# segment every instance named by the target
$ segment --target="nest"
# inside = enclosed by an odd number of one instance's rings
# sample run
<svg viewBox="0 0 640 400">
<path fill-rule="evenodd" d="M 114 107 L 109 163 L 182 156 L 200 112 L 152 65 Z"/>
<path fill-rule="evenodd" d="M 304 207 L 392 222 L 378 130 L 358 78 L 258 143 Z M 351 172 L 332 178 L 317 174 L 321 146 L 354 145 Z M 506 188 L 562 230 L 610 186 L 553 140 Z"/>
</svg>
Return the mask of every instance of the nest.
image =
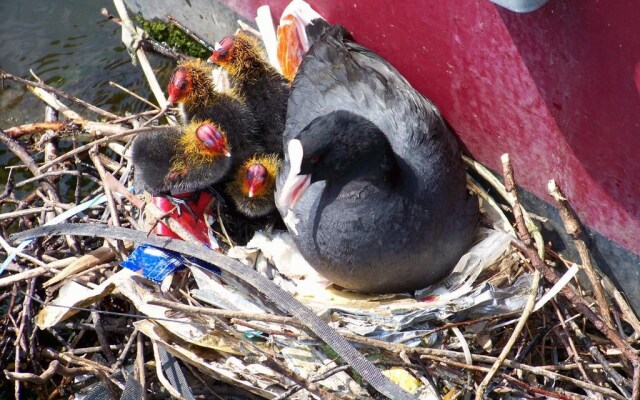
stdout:
<svg viewBox="0 0 640 400">
<path fill-rule="evenodd" d="M 139 131 L 127 122 L 154 113 L 123 117 L 100 110 L 58 90 L 21 79 L 3 71 L 3 77 L 41 88 L 39 94 L 50 106 L 59 108 L 70 120 L 41 122 L 0 131 L 0 138 L 33 174 L 34 190 L 17 193 L 9 182 L 2 197 L 2 245 L 6 257 L 0 282 L 4 315 L 0 329 L 0 364 L 8 381 L 3 389 L 28 390 L 43 398 L 69 397 L 81 398 L 101 392 L 113 398 L 140 398 L 145 391 L 148 398 L 220 398 L 231 399 L 380 398 L 375 388 L 312 330 L 307 321 L 283 312 L 279 304 L 235 274 L 175 253 L 176 264 L 160 276 L 160 283 L 146 278 L 161 269 L 157 264 L 144 273 L 123 267 L 135 244 L 97 236 L 58 236 L 11 244 L 9 233 L 36 226 L 65 222 L 119 226 L 147 233 L 160 219 L 180 234 L 180 227 L 170 217 L 125 189 L 132 178 L 126 143 Z M 444 282 L 411 294 L 369 296 L 341 290 L 319 277 L 296 252 L 287 233 L 239 220 L 217 204 L 211 228 L 221 248 L 216 259 L 253 269 L 310 308 L 395 383 L 418 399 L 457 398 L 470 394 L 494 398 L 623 399 L 640 396 L 640 361 L 637 351 L 640 323 L 616 288 L 591 263 L 587 245 L 561 191 L 551 180 L 549 188 L 582 259 L 567 261 L 546 244 L 533 217 L 520 205 L 508 156 L 503 158 L 505 185 L 479 163 L 465 157 L 469 172 L 468 186 L 480 199 L 485 225 L 475 245 Z M 46 94 L 55 92 L 106 118 L 106 122 L 85 120 Z M 63 175 L 70 175 L 94 190 L 67 201 L 60 196 Z M 57 157 L 56 139 L 89 132 L 92 138 Z M 38 163 L 28 153 L 24 137 L 43 133 L 39 143 L 49 161 Z"/>
</svg>

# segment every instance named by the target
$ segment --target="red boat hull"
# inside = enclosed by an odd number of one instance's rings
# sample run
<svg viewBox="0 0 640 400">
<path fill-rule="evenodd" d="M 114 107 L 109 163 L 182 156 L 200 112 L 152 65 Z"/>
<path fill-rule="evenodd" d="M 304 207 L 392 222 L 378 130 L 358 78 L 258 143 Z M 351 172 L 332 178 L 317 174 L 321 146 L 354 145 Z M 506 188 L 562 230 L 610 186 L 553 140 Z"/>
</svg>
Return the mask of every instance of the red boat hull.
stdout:
<svg viewBox="0 0 640 400">
<path fill-rule="evenodd" d="M 486 0 L 448 1 L 430 0 L 393 2 L 371 0 L 337 1 L 313 1 L 309 3 L 331 23 L 342 23 L 359 42 L 386 58 L 420 91 L 434 101 L 472 155 L 495 171 L 501 171 L 500 154 L 509 153 L 520 185 L 535 199 L 534 209 L 552 209 L 540 201 L 550 202 L 546 189 L 549 178 L 557 181 L 598 245 L 596 250 L 606 271 L 607 265 L 640 310 L 640 240 L 640 144 L 640 8 L 634 0 L 616 0 L 550 1 L 539 10 L 526 14 L 516 14 Z M 279 16 L 289 0 L 221 0 L 248 19 L 253 19 L 258 6 L 268 3 L 275 18 Z"/>
</svg>

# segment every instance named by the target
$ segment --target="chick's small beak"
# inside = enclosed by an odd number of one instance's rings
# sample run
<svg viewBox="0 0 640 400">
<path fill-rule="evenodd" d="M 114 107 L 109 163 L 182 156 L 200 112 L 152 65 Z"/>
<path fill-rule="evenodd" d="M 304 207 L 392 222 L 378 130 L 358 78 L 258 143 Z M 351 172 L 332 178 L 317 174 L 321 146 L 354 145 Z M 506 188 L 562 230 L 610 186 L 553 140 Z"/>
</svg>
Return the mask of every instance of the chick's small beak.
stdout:
<svg viewBox="0 0 640 400">
<path fill-rule="evenodd" d="M 211 55 L 207 60 L 208 65 L 209 64 L 214 64 L 219 60 L 220 56 L 220 52 L 222 49 L 222 47 L 218 41 L 214 46 L 214 49 Z"/>
<path fill-rule="evenodd" d="M 259 163 L 254 163 L 248 167 L 244 178 L 245 186 L 247 192 L 247 196 L 251 198 L 264 192 L 265 185 L 268 173 L 268 172 L 265 166 Z"/>
</svg>

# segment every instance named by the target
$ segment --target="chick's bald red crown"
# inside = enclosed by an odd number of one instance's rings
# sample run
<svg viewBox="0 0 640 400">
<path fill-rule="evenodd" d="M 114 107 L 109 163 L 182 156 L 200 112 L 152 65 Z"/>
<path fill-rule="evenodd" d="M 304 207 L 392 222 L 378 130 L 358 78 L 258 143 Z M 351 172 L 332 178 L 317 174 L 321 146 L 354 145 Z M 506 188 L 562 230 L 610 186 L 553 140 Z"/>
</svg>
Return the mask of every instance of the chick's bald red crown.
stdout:
<svg viewBox="0 0 640 400">
<path fill-rule="evenodd" d="M 226 156 L 230 156 L 226 136 L 220 131 L 212 124 L 203 124 L 196 129 L 196 136 L 205 147 L 209 150 L 214 153 L 223 154 Z"/>
<path fill-rule="evenodd" d="M 211 55 L 207 61 L 209 63 L 217 63 L 222 62 L 227 60 L 231 57 L 235 41 L 233 36 L 226 36 L 216 44 L 214 50 Z"/>
<path fill-rule="evenodd" d="M 265 188 L 265 184 L 268 172 L 266 167 L 259 163 L 254 163 L 247 168 L 244 179 L 244 188 L 246 192 L 248 197 L 259 196 L 264 192 Z"/>
<path fill-rule="evenodd" d="M 168 102 L 172 103 L 176 103 L 180 102 L 186 98 L 190 88 L 191 84 L 190 80 L 190 76 L 185 67 L 178 67 L 173 74 L 171 79 L 168 85 Z"/>
</svg>

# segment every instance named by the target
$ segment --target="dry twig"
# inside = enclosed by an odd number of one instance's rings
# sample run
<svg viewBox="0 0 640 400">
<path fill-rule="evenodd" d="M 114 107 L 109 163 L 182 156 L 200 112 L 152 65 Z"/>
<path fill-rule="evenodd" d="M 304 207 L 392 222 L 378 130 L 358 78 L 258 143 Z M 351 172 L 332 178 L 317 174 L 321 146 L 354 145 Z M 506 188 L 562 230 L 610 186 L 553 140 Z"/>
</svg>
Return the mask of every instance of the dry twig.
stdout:
<svg viewBox="0 0 640 400">
<path fill-rule="evenodd" d="M 492 378 L 497 372 L 508 355 L 525 325 L 529 316 L 533 310 L 537 296 L 540 279 L 540 273 L 534 270 L 532 284 L 527 302 L 522 312 L 522 314 L 508 341 L 504 347 L 498 358 L 476 390 L 476 400 L 483 400 L 485 391 Z M 505 186 L 507 193 L 511 194 L 511 203 L 514 215 L 519 215 L 522 219 L 522 211 L 516 189 L 516 185 L 512 167 L 507 153 L 502 156 L 503 169 L 505 178 Z M 532 243 L 531 237 L 526 226 L 519 226 L 517 230 L 518 234 L 525 243 Z"/>
</svg>

